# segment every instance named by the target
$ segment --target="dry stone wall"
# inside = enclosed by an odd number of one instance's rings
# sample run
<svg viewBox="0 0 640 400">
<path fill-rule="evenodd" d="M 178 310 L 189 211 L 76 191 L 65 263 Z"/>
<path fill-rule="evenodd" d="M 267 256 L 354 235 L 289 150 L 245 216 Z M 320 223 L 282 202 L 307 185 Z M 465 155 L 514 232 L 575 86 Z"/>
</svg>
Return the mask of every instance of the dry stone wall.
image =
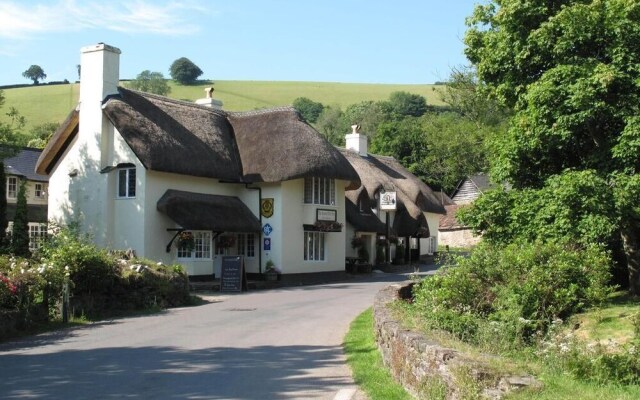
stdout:
<svg viewBox="0 0 640 400">
<path fill-rule="evenodd" d="M 389 286 L 378 293 L 374 303 L 374 317 L 377 340 L 385 365 L 390 368 L 396 380 L 402 384 L 409 393 L 418 398 L 465 399 L 479 396 L 492 399 L 499 399 L 512 390 L 524 387 L 539 387 L 540 383 L 530 376 L 500 375 L 484 361 L 475 359 L 458 351 L 444 347 L 420 334 L 403 328 L 399 321 L 395 320 L 388 304 L 398 299 L 411 297 L 412 281 L 401 284 Z"/>
</svg>

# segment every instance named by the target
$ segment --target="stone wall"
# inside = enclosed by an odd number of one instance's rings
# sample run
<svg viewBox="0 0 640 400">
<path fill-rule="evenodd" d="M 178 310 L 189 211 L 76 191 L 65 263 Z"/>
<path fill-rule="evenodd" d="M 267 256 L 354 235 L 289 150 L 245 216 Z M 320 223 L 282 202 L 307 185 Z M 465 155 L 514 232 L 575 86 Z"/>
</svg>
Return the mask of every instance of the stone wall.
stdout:
<svg viewBox="0 0 640 400">
<path fill-rule="evenodd" d="M 385 364 L 391 371 L 396 380 L 403 385 L 408 392 L 418 398 L 463 399 L 479 396 L 498 400 L 511 390 L 524 387 L 539 387 L 540 383 L 530 376 L 502 375 L 498 373 L 485 361 L 476 359 L 452 349 L 444 347 L 428 339 L 422 334 L 404 329 L 399 322 L 395 320 L 387 305 L 395 300 L 411 296 L 411 281 L 402 284 L 392 285 L 380 291 L 376 296 L 374 304 L 374 319 L 377 341 Z"/>
</svg>

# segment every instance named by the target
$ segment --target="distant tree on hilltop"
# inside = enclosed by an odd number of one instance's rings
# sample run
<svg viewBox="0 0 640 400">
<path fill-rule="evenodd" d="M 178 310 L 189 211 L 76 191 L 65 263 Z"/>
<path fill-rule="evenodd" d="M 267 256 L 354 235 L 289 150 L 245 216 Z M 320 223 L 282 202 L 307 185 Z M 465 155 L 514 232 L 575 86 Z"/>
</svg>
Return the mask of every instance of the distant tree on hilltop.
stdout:
<svg viewBox="0 0 640 400">
<path fill-rule="evenodd" d="M 185 57 L 181 57 L 173 62 L 170 67 L 170 74 L 173 79 L 182 84 L 187 84 L 194 83 L 197 79 L 203 72 L 200 68 L 187 58 Z"/>
<path fill-rule="evenodd" d="M 33 80 L 33 84 L 35 85 L 39 84 L 39 80 L 44 79 L 47 77 L 47 76 L 42 68 L 38 65 L 31 65 L 27 70 L 22 73 L 23 77 Z"/>
<path fill-rule="evenodd" d="M 293 102 L 293 107 L 303 116 L 304 120 L 310 123 L 315 123 L 318 119 L 324 108 L 323 103 L 315 102 L 305 97 L 297 97 Z"/>
<path fill-rule="evenodd" d="M 153 72 L 146 70 L 137 75 L 136 79 L 130 82 L 128 86 L 133 89 L 156 94 L 165 96 L 169 93 L 171 89 L 169 86 L 162 73 L 158 72 Z"/>
</svg>

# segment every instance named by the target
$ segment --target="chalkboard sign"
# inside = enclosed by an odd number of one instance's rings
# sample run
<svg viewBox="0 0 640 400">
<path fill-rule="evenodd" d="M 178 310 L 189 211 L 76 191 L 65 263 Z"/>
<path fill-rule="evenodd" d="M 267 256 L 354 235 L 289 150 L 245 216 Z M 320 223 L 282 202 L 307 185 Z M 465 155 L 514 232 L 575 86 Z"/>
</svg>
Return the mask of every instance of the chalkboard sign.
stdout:
<svg viewBox="0 0 640 400">
<path fill-rule="evenodd" d="M 221 268 L 221 276 L 220 291 L 241 291 L 247 289 L 246 276 L 244 266 L 244 261 L 242 256 L 223 256 Z"/>
</svg>

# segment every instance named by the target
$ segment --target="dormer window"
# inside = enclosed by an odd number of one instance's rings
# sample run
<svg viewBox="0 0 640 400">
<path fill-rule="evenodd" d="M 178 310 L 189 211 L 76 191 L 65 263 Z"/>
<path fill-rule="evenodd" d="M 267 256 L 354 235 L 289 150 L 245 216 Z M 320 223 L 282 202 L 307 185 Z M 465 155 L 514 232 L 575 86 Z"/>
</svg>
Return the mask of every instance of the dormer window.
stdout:
<svg viewBox="0 0 640 400">
<path fill-rule="evenodd" d="M 14 199 L 17 197 L 18 180 L 17 177 L 8 177 L 7 180 L 7 198 Z"/>
<path fill-rule="evenodd" d="M 311 177 L 313 178 L 305 178 L 304 183 L 304 204 L 335 205 L 335 179 L 323 178 Z"/>
<path fill-rule="evenodd" d="M 117 195 L 118 198 L 134 198 L 136 194 L 136 168 L 127 166 L 128 167 L 120 167 L 116 170 L 118 171 L 117 178 L 118 182 L 117 183 L 118 192 Z"/>
</svg>

